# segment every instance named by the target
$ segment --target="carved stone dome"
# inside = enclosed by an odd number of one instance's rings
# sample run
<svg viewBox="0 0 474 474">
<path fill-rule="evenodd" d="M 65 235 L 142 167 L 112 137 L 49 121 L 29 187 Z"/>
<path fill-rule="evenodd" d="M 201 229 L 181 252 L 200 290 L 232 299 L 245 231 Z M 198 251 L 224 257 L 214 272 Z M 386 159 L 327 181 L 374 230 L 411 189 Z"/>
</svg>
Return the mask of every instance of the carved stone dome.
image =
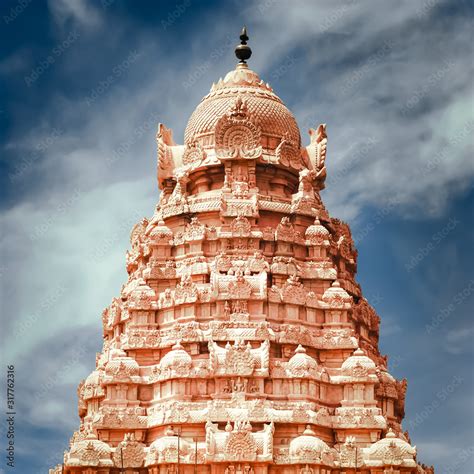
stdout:
<svg viewBox="0 0 474 474">
<path fill-rule="evenodd" d="M 138 285 L 133 290 L 130 295 L 128 299 L 129 303 L 129 309 L 134 310 L 148 310 L 157 308 L 157 299 L 155 291 L 148 285 L 146 283 L 144 279 L 138 279 Z"/>
<path fill-rule="evenodd" d="M 299 129 L 295 118 L 268 84 L 264 83 L 256 73 L 248 68 L 247 64 L 239 64 L 235 70 L 229 72 L 225 77 L 212 86 L 210 93 L 203 98 L 190 117 L 185 132 L 185 143 L 190 144 L 197 141 L 206 146 L 212 146 L 214 142 L 214 134 L 218 120 L 231 110 L 238 97 L 243 101 L 253 123 L 260 128 L 261 136 L 261 144 L 264 149 L 275 150 L 284 137 L 299 148 L 301 142 Z"/>
<path fill-rule="evenodd" d="M 84 385 L 84 389 L 83 394 L 85 401 L 92 398 L 96 398 L 104 396 L 104 391 L 101 384 L 102 372 L 95 369 L 85 380 Z"/>
<path fill-rule="evenodd" d="M 342 288 L 339 282 L 335 279 L 330 288 L 326 289 L 322 297 L 323 301 L 335 307 L 342 307 L 346 303 L 350 302 L 351 298 L 347 292 Z"/>
<path fill-rule="evenodd" d="M 191 368 L 192 364 L 192 359 L 190 355 L 183 347 L 179 341 L 172 348 L 172 350 L 165 355 L 161 360 L 159 365 L 161 370 L 166 370 L 168 369 L 178 371 L 180 372 L 187 371 Z"/>
<path fill-rule="evenodd" d="M 81 466 L 85 465 L 90 466 L 100 466 L 102 467 L 113 466 L 113 462 L 111 456 L 112 451 L 109 445 L 106 443 L 97 439 L 94 435 L 90 434 L 87 438 L 72 444 L 70 451 L 66 460 L 66 465 L 71 466 Z"/>
<path fill-rule="evenodd" d="M 316 245 L 320 245 L 324 243 L 329 244 L 330 233 L 320 222 L 318 218 L 316 218 L 314 224 L 308 227 L 305 233 L 306 239 L 310 241 L 311 244 Z"/>
<path fill-rule="evenodd" d="M 290 457 L 295 460 L 304 460 L 310 462 L 320 457 L 321 454 L 331 451 L 326 443 L 316 436 L 315 433 L 308 425 L 302 435 L 295 438 L 290 442 L 289 451 Z"/>
<path fill-rule="evenodd" d="M 317 369 L 317 362 L 312 357 L 307 354 L 305 349 L 299 344 L 295 351 L 295 354 L 291 358 L 288 363 L 288 371 L 292 376 L 299 377 L 303 377 L 309 375 Z"/>
<path fill-rule="evenodd" d="M 415 467 L 416 447 L 412 447 L 409 443 L 397 437 L 390 427 L 385 438 L 378 441 L 369 447 L 367 451 L 368 459 L 367 464 L 371 466 L 376 465 L 380 465 L 388 460 L 392 464 L 399 466 Z"/>
<path fill-rule="evenodd" d="M 139 365 L 134 358 L 125 356 L 123 357 L 115 357 L 109 360 L 106 366 L 106 375 L 118 377 L 130 377 L 139 375 Z"/>
<path fill-rule="evenodd" d="M 186 440 L 182 438 L 178 440 L 178 438 L 172 428 L 166 428 L 165 435 L 153 441 L 150 445 L 145 463 L 148 466 L 158 463 L 171 462 L 175 462 L 178 455 L 178 443 L 179 445 L 179 455 L 182 456 L 187 454 L 190 450 L 190 445 Z"/>
<path fill-rule="evenodd" d="M 371 371 L 376 369 L 376 366 L 372 359 L 365 355 L 364 351 L 359 348 L 354 351 L 353 355 L 347 358 L 343 363 L 341 367 L 343 372 L 351 371 L 355 368 L 360 367 Z"/>
</svg>

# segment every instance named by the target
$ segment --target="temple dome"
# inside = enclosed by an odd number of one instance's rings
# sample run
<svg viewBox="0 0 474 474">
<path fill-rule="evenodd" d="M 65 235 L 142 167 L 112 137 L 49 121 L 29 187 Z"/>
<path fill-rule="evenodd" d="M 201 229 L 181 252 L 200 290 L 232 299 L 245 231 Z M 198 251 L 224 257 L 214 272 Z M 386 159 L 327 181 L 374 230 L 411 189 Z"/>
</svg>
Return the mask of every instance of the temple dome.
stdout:
<svg viewBox="0 0 474 474">
<path fill-rule="evenodd" d="M 302 435 L 295 438 L 290 442 L 289 451 L 290 457 L 295 460 L 302 459 L 312 461 L 318 459 L 322 453 L 326 453 L 331 450 L 326 443 L 316 436 L 315 433 L 308 425 Z"/>
<path fill-rule="evenodd" d="M 185 372 L 189 371 L 192 365 L 192 359 L 188 352 L 184 349 L 179 340 L 172 348 L 172 350 L 165 355 L 161 360 L 159 364 L 161 370 L 174 370 L 178 372 Z"/>
<path fill-rule="evenodd" d="M 368 459 L 366 462 L 369 466 L 376 465 L 381 465 L 385 464 L 387 459 L 391 459 L 394 465 L 401 466 L 415 467 L 416 465 L 415 459 L 417 450 L 405 441 L 397 437 L 391 428 L 390 428 L 384 438 L 371 445 L 367 450 Z"/>
<path fill-rule="evenodd" d="M 101 372 L 97 370 L 93 370 L 89 376 L 85 379 L 84 386 L 96 386 L 100 385 L 100 380 Z"/>
<path fill-rule="evenodd" d="M 376 367 L 374 361 L 364 354 L 366 353 L 359 348 L 354 351 L 353 355 L 347 358 L 343 363 L 341 367 L 343 372 L 349 372 L 356 368 L 361 367 L 370 371 L 375 371 Z"/>
<path fill-rule="evenodd" d="M 129 309 L 134 310 L 151 310 L 157 308 L 157 297 L 155 292 L 150 286 L 146 284 L 145 280 L 141 279 L 138 279 L 138 284 L 131 292 L 128 299 L 129 303 Z"/>
<path fill-rule="evenodd" d="M 308 227 L 305 233 L 306 239 L 310 241 L 311 244 L 316 245 L 321 245 L 325 243 L 329 244 L 330 233 L 320 222 L 319 218 L 316 218 L 314 224 Z"/>
<path fill-rule="evenodd" d="M 70 452 L 67 456 L 66 461 L 66 465 L 71 466 L 81 466 L 85 465 L 90 466 L 100 466 L 102 467 L 113 466 L 113 462 L 111 456 L 112 451 L 109 445 L 106 443 L 97 439 L 96 435 L 89 434 L 86 439 L 73 443 L 71 446 Z"/>
<path fill-rule="evenodd" d="M 123 377 L 139 376 L 139 365 L 134 358 L 130 357 L 117 357 L 109 360 L 106 366 L 106 374 L 110 376 Z"/>
<path fill-rule="evenodd" d="M 295 351 L 295 354 L 291 358 L 288 363 L 288 371 L 292 376 L 299 377 L 303 377 L 307 376 L 316 371 L 317 367 L 317 362 L 310 356 L 306 352 L 305 348 L 300 345 L 299 344 Z"/>
<path fill-rule="evenodd" d="M 326 289 L 322 297 L 323 301 L 335 307 L 342 307 L 346 303 L 350 302 L 351 298 L 349 294 L 342 288 L 339 282 L 335 279 L 330 288 Z"/>
<path fill-rule="evenodd" d="M 178 442 L 179 444 L 179 452 L 180 456 L 186 455 L 190 450 L 189 442 L 182 438 L 178 440 L 178 436 L 175 433 L 172 428 L 166 428 L 165 435 L 155 440 L 150 444 L 146 458 L 145 465 L 148 466 L 172 460 L 173 462 L 177 459 L 178 453 Z"/>
<path fill-rule="evenodd" d="M 299 148 L 301 142 L 299 129 L 295 118 L 268 84 L 264 83 L 256 73 L 248 68 L 247 64 L 239 64 L 235 70 L 229 72 L 225 77 L 212 86 L 210 93 L 203 98 L 190 117 L 185 132 L 185 143 L 189 144 L 207 136 L 212 137 L 205 143 L 212 145 L 214 140 L 214 133 L 218 120 L 230 110 L 238 97 L 244 101 L 253 123 L 261 129 L 262 148 L 274 150 L 279 144 L 283 137 L 292 142 Z"/>
</svg>

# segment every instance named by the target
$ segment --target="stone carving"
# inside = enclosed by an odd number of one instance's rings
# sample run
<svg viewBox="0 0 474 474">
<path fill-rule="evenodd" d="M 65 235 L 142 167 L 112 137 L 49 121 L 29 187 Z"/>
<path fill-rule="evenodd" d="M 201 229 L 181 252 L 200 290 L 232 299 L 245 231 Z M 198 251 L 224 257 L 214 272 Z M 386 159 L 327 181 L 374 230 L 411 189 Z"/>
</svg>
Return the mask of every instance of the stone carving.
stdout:
<svg viewBox="0 0 474 474">
<path fill-rule="evenodd" d="M 295 239 L 295 230 L 288 217 L 283 217 L 278 225 L 276 229 L 275 235 L 275 239 L 288 242 L 293 242 Z"/>
<path fill-rule="evenodd" d="M 224 472 L 224 474 L 254 474 L 254 471 L 250 464 L 238 464 L 236 465 L 229 465 Z"/>
<path fill-rule="evenodd" d="M 259 157 L 262 151 L 260 144 L 260 128 L 252 122 L 246 102 L 241 96 L 237 97 L 229 112 L 224 115 L 216 124 L 215 135 L 216 155 L 222 160 L 236 158 L 254 159 Z"/>
<path fill-rule="evenodd" d="M 158 130 L 156 136 L 158 148 L 158 181 L 160 188 L 164 187 L 164 182 L 168 179 L 172 177 L 174 166 L 171 149 L 175 144 L 172 137 L 173 133 L 171 129 L 168 129 L 165 125 L 160 123 L 158 126 Z"/>
<path fill-rule="evenodd" d="M 309 130 L 310 138 L 310 145 L 305 148 L 305 155 L 310 162 L 315 172 L 314 178 L 317 184 L 317 189 L 321 190 L 324 189 L 324 183 L 326 176 L 326 169 L 325 165 L 326 155 L 327 141 L 326 124 L 320 124 L 316 130 L 312 129 Z"/>
<path fill-rule="evenodd" d="M 184 241 L 199 241 L 204 239 L 206 235 L 206 227 L 200 223 L 198 217 L 192 217 L 191 222 L 186 225 L 184 236 Z"/>
<path fill-rule="evenodd" d="M 269 341 L 264 341 L 259 348 L 253 349 L 248 341 L 247 345 L 243 340 L 236 340 L 232 345 L 228 341 L 225 347 L 221 347 L 216 343 L 212 341 L 209 342 L 209 370 L 213 373 L 225 375 L 248 376 L 253 374 L 256 368 L 264 372 L 268 372 L 269 350 Z"/>
<path fill-rule="evenodd" d="M 297 144 L 291 140 L 289 132 L 286 132 L 283 136 L 278 146 L 275 151 L 275 155 L 278 163 L 284 166 L 291 167 L 298 170 L 303 166 L 301 158 Z"/>
<path fill-rule="evenodd" d="M 248 220 L 248 219 L 243 216 L 238 216 L 232 221 L 231 228 L 232 235 L 236 237 L 248 237 L 250 234 L 251 229 L 251 225 Z"/>
<path fill-rule="evenodd" d="M 186 149 L 183 155 L 183 159 L 182 160 L 184 165 L 191 165 L 195 166 L 201 164 L 206 158 L 206 154 L 203 148 L 198 142 L 194 141 L 186 146 Z"/>
<path fill-rule="evenodd" d="M 282 289 L 282 298 L 283 302 L 287 303 L 296 304 L 304 304 L 306 299 L 306 291 L 303 285 L 300 280 L 296 275 L 291 275 L 288 279 Z"/>
<path fill-rule="evenodd" d="M 256 459 L 257 451 L 257 445 L 251 433 L 251 425 L 248 423 L 235 422 L 234 427 L 229 433 L 225 446 L 225 457 L 231 461 L 253 461 Z"/>
<path fill-rule="evenodd" d="M 306 350 L 299 344 L 295 351 L 295 355 L 289 360 L 287 367 L 287 372 L 290 377 L 308 377 L 312 376 L 314 377 L 317 373 L 317 362 L 313 358 L 306 354 Z"/>
<path fill-rule="evenodd" d="M 193 303 L 197 301 L 199 297 L 197 286 L 193 282 L 189 274 L 182 275 L 181 282 L 177 286 L 174 293 L 174 300 L 175 304 Z"/>
<path fill-rule="evenodd" d="M 361 467 L 363 464 L 363 453 L 362 449 L 358 449 L 353 436 L 347 436 L 345 443 L 341 446 L 340 455 L 340 463 L 342 467 L 348 468 L 352 468 Z"/>
<path fill-rule="evenodd" d="M 228 286 L 228 292 L 230 297 L 240 299 L 248 299 L 252 291 L 252 287 L 250 283 L 245 279 L 243 275 L 238 274 L 235 279 L 229 281 Z"/>
<path fill-rule="evenodd" d="M 114 453 L 113 458 L 116 467 L 133 468 L 141 468 L 145 459 L 145 452 L 143 444 L 136 441 L 133 433 L 129 433 L 125 435 L 123 442 L 119 443 Z"/>
</svg>

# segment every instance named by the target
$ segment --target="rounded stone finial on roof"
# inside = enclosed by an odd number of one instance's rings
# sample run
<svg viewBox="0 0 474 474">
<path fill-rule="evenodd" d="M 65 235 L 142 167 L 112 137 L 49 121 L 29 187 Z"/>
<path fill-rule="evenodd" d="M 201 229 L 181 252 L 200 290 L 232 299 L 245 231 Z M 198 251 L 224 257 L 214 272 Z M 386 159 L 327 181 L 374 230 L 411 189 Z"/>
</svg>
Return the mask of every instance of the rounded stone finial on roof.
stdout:
<svg viewBox="0 0 474 474">
<path fill-rule="evenodd" d="M 184 349 L 180 341 L 178 340 L 169 352 L 164 355 L 159 364 L 161 370 L 171 370 L 180 375 L 187 375 L 192 366 L 192 359 L 188 352 Z"/>
<path fill-rule="evenodd" d="M 342 365 L 341 368 L 343 372 L 349 375 L 361 375 L 375 371 L 376 365 L 372 359 L 367 356 L 365 352 L 361 349 L 357 348 L 352 355 L 345 360 Z"/>
<path fill-rule="evenodd" d="M 249 38 L 247 34 L 247 30 L 245 26 L 242 29 L 240 36 L 241 43 L 235 48 L 235 54 L 241 64 L 246 64 L 246 60 L 250 58 L 252 53 L 251 48 L 246 44 Z"/>
<path fill-rule="evenodd" d="M 314 431 L 308 423 L 308 426 L 307 424 L 303 433 L 303 435 L 310 436 L 316 436 L 315 432 Z"/>
<path fill-rule="evenodd" d="M 327 444 L 319 438 L 308 424 L 303 434 L 293 439 L 290 443 L 289 450 L 289 454 L 293 461 L 299 461 L 304 460 L 307 462 L 321 462 L 321 455 L 324 453 L 328 453 L 330 450 Z"/>
<path fill-rule="evenodd" d="M 299 344 L 295 351 L 295 353 L 288 362 L 288 372 L 290 376 L 297 377 L 306 377 L 315 372 L 317 368 L 317 361 L 307 354 L 306 353 L 306 349 Z"/>
</svg>

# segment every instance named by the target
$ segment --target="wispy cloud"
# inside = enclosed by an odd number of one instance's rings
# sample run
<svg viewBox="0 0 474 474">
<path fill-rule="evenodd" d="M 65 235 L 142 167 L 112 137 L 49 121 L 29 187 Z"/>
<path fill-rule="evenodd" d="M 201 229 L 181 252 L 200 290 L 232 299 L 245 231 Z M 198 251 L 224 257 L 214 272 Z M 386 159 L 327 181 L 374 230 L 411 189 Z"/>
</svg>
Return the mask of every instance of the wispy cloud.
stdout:
<svg viewBox="0 0 474 474">
<path fill-rule="evenodd" d="M 88 28 L 96 28 L 102 25 L 102 17 L 99 8 L 97 8 L 97 2 L 91 2 L 88 0 L 48 0 L 48 4 L 52 15 L 57 25 L 64 28 L 73 24 Z"/>
</svg>

